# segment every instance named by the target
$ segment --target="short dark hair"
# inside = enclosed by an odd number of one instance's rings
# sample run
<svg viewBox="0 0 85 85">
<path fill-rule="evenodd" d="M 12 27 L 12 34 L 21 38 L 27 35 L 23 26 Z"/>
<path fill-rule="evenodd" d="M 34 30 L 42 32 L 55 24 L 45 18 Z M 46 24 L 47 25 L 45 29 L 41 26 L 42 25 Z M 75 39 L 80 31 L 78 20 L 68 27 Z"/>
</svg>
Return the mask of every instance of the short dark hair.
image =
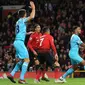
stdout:
<svg viewBox="0 0 85 85">
<path fill-rule="evenodd" d="M 41 26 L 39 24 L 35 24 L 34 26 L 34 30 L 37 26 Z"/>
<path fill-rule="evenodd" d="M 26 10 L 25 9 L 21 9 L 18 11 L 18 15 L 20 18 L 23 17 L 26 12 Z"/>
<path fill-rule="evenodd" d="M 74 26 L 73 27 L 72 31 L 74 31 L 79 27 L 81 26 L 76 25 Z"/>
<path fill-rule="evenodd" d="M 43 33 L 50 31 L 51 30 L 47 27 L 44 27 L 43 29 Z"/>
</svg>

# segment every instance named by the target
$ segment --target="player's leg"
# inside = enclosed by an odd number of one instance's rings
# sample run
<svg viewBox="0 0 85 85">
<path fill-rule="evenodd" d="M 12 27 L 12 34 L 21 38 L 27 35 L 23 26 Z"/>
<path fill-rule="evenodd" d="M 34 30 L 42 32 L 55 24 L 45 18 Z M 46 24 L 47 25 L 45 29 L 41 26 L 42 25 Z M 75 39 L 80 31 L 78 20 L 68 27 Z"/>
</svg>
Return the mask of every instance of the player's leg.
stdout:
<svg viewBox="0 0 85 85">
<path fill-rule="evenodd" d="M 73 68 L 69 68 L 66 73 L 62 76 L 65 80 L 67 76 L 71 74 L 76 70 L 78 66 L 76 62 L 75 61 L 71 59 L 72 67 Z"/>
<path fill-rule="evenodd" d="M 57 78 L 58 71 L 60 74 L 60 65 L 57 60 L 54 60 L 52 54 L 48 53 L 47 64 L 52 68 L 50 69 L 54 70 L 55 77 L 55 81 Z"/>
<path fill-rule="evenodd" d="M 71 62 L 72 64 L 72 68 L 68 69 L 65 74 L 61 77 L 60 77 L 58 82 L 66 82 L 66 80 L 65 80 L 67 76 L 72 74 L 77 68 L 78 66 L 83 60 L 78 54 L 73 54 L 71 55 L 70 56 Z"/>
<path fill-rule="evenodd" d="M 54 67 L 54 73 L 55 77 L 54 75 L 55 79 L 55 83 L 58 78 L 58 74 L 60 74 L 60 69 L 61 71 L 60 64 L 57 62 L 59 61 L 54 60 L 53 69 Z M 60 76 L 59 75 L 59 77 L 60 77 Z"/>
<path fill-rule="evenodd" d="M 42 59 L 41 60 L 40 52 L 37 57 L 36 59 L 36 57 L 34 58 L 36 67 L 36 76 L 34 81 L 35 83 L 39 83 L 40 82 L 41 72 L 42 71 L 41 68 L 41 64 L 40 63 Z"/>
<path fill-rule="evenodd" d="M 82 64 L 84 67 L 83 68 L 85 71 L 85 61 L 81 56 L 77 55 L 77 57 L 76 61 L 78 65 L 77 66 Z"/>
<path fill-rule="evenodd" d="M 9 80 L 10 79 L 13 83 L 16 83 L 14 79 L 14 77 L 15 73 L 19 70 L 22 64 L 22 60 L 20 61 L 16 64 L 14 68 L 10 74 L 10 75 L 7 76 Z"/>
<path fill-rule="evenodd" d="M 20 77 L 20 80 L 18 82 L 22 84 L 26 83 L 25 79 L 24 78 L 25 74 L 27 71 L 28 65 L 30 60 L 28 59 L 30 58 L 25 58 L 23 63 L 22 66 Z"/>
<path fill-rule="evenodd" d="M 68 69 L 66 73 L 60 78 L 63 82 L 66 82 L 66 80 L 65 80 L 68 75 L 70 75 L 76 70 L 83 59 L 78 55 L 77 54 L 77 58 L 75 58 L 71 59 L 72 67 L 73 68 Z"/>
<path fill-rule="evenodd" d="M 46 53 L 41 54 L 43 55 L 42 58 L 43 58 L 43 62 L 41 66 L 42 68 L 42 78 L 40 79 L 45 80 L 45 76 L 44 76 L 46 73 L 46 55 L 47 57 Z"/>
<path fill-rule="evenodd" d="M 35 65 L 35 61 L 34 58 L 35 56 L 31 50 L 28 50 L 29 54 L 29 59 L 31 60 L 28 67 L 28 68 L 30 72 L 30 67 L 34 67 L 32 66 Z"/>
<path fill-rule="evenodd" d="M 19 58 L 24 60 L 23 61 L 23 62 L 21 71 L 19 83 L 23 84 L 26 83 L 24 79 L 25 74 L 27 71 L 28 66 L 29 62 L 30 62 L 29 57 L 28 51 L 24 44 L 24 42 L 22 42 L 21 45 L 21 50 L 19 51 L 20 53 L 18 54 L 20 54 Z"/>
<path fill-rule="evenodd" d="M 15 74 L 20 68 L 23 62 L 21 59 L 19 62 L 18 61 L 14 68 L 10 74 L 13 76 L 15 75 Z"/>
<path fill-rule="evenodd" d="M 76 69 L 77 67 L 76 65 L 73 65 L 73 67 L 72 68 L 70 68 L 66 71 L 65 74 L 61 76 L 58 80 L 55 80 L 56 83 L 65 83 L 66 81 L 65 79 L 66 79 L 66 78 L 68 75 L 71 75 L 74 72 L 74 68 Z M 71 60 L 71 63 L 74 63 L 74 61 L 73 60 Z M 73 67 L 74 67 L 74 68 Z"/>
<path fill-rule="evenodd" d="M 53 57 L 51 53 L 50 52 L 46 52 L 48 53 L 45 53 L 45 58 L 44 56 L 46 64 L 46 68 L 50 67 L 53 71 L 54 68 L 53 63 L 54 65 L 53 58 Z M 49 81 L 49 79 L 44 77 L 45 82 L 46 81 Z M 45 69 L 44 76 L 46 72 L 46 71 Z"/>
<path fill-rule="evenodd" d="M 48 78 L 47 74 L 45 73 L 46 72 L 46 65 L 43 64 L 44 63 L 44 57 L 43 54 L 40 53 L 38 54 L 39 55 L 38 58 L 35 57 L 35 65 L 36 65 L 36 80 L 35 80 L 37 83 L 40 82 L 40 79 L 45 80 Z M 42 63 L 40 64 L 40 62 Z M 41 56 L 42 55 L 42 56 Z M 42 65 L 41 65 L 42 64 Z"/>
<path fill-rule="evenodd" d="M 10 74 L 10 75 L 7 76 L 9 80 L 10 79 L 13 83 L 16 83 L 13 77 L 14 77 L 15 73 L 19 70 L 21 66 L 23 61 L 19 59 L 19 52 L 18 47 L 19 49 L 19 42 L 15 41 L 14 44 L 14 46 L 16 50 L 16 63 L 17 63 L 14 68 Z"/>
<path fill-rule="evenodd" d="M 78 65 L 73 65 L 73 67 L 67 70 L 67 72 L 61 77 L 64 79 L 66 79 L 67 76 L 72 74 L 78 67 Z"/>
<path fill-rule="evenodd" d="M 44 64 L 42 64 L 42 74 L 41 79 L 48 82 L 49 81 L 48 77 L 46 73 L 47 68 L 46 64 L 46 60 Z"/>
<path fill-rule="evenodd" d="M 46 72 L 46 63 L 45 56 L 46 58 L 46 53 L 39 53 L 38 59 L 40 63 L 40 68 L 42 75 L 41 74 L 40 79 L 47 81 L 48 81 L 47 77 L 48 79 Z"/>
</svg>

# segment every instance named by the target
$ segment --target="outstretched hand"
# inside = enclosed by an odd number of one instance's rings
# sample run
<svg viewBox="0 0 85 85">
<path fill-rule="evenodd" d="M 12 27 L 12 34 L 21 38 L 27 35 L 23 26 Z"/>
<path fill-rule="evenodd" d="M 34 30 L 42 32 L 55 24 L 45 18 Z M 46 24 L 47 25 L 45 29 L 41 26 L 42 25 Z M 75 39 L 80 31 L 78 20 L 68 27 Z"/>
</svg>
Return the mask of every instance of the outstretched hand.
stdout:
<svg viewBox="0 0 85 85">
<path fill-rule="evenodd" d="M 35 5 L 33 1 L 30 1 L 30 5 L 32 9 L 35 9 Z"/>
</svg>

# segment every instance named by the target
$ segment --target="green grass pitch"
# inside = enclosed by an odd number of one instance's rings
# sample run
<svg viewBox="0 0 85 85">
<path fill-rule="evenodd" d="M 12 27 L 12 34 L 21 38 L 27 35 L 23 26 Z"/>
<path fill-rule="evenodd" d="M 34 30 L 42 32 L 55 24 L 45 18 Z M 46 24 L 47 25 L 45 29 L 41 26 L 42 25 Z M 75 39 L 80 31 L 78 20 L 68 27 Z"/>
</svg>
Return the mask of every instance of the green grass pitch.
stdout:
<svg viewBox="0 0 85 85">
<path fill-rule="evenodd" d="M 26 80 L 28 84 L 24 84 L 27 85 L 85 85 L 85 78 L 70 78 L 66 80 L 68 81 L 67 82 L 62 84 L 55 83 L 54 80 L 55 79 L 50 79 L 50 82 L 46 82 L 41 80 L 41 82 L 37 84 L 38 83 L 34 83 L 34 79 L 26 79 Z M 7 79 L 0 79 L 0 85 L 20 85 L 22 84 L 15 83 L 15 84 L 11 82 Z M 16 82 L 18 82 L 18 79 L 16 79 Z"/>
</svg>

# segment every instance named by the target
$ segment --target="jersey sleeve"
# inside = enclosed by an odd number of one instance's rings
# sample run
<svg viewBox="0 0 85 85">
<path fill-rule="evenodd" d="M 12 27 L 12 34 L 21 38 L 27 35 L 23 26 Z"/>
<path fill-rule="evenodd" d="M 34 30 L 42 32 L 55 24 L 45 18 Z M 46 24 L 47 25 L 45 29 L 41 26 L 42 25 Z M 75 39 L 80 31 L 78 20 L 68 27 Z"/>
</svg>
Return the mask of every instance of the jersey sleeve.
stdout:
<svg viewBox="0 0 85 85">
<path fill-rule="evenodd" d="M 54 55 L 57 54 L 56 48 L 54 44 L 54 38 L 52 37 L 50 37 L 50 41 L 51 47 L 54 53 Z"/>
<path fill-rule="evenodd" d="M 29 17 L 27 17 L 23 19 L 24 23 L 28 21 L 29 19 Z"/>
<path fill-rule="evenodd" d="M 28 41 L 27 46 L 33 53 L 34 51 L 34 50 L 31 44 L 33 40 L 34 36 L 33 38 L 33 35 L 31 35 Z"/>
<path fill-rule="evenodd" d="M 81 38 L 77 36 L 76 39 L 77 44 L 79 44 L 79 45 L 83 43 L 81 39 L 79 39 Z"/>
</svg>

